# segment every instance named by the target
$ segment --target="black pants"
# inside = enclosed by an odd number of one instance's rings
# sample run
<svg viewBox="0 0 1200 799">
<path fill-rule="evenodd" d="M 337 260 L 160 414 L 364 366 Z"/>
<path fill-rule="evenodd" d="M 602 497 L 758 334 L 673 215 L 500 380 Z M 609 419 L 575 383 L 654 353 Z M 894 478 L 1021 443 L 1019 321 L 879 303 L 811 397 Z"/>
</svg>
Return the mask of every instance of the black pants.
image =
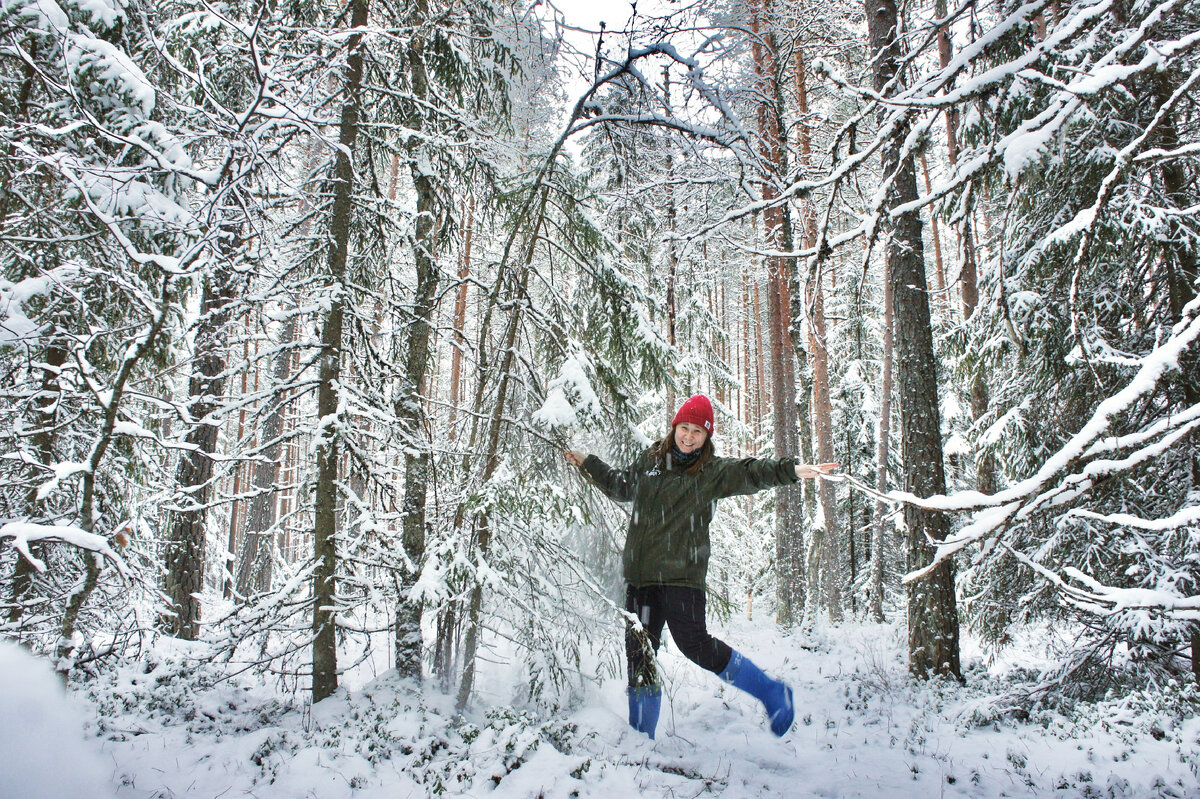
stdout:
<svg viewBox="0 0 1200 799">
<path fill-rule="evenodd" d="M 699 666 L 718 674 L 727 667 L 732 654 L 731 647 L 707 633 L 705 615 L 706 596 L 703 590 L 679 586 L 653 585 L 638 588 L 627 586 L 626 609 L 640 618 L 643 630 L 636 629 L 631 622 L 626 625 L 626 648 L 629 683 L 630 687 L 658 684 L 654 655 L 658 650 L 664 625 L 668 625 L 673 639 L 681 652 Z"/>
</svg>

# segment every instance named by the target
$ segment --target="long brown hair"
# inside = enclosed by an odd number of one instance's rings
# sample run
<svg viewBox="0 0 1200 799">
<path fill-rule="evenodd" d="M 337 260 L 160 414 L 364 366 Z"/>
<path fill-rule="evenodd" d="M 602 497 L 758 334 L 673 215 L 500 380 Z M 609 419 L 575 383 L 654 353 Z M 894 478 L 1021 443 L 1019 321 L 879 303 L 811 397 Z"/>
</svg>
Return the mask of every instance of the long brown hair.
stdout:
<svg viewBox="0 0 1200 799">
<path fill-rule="evenodd" d="M 686 474 L 693 475 L 699 472 L 703 467 L 715 454 L 715 448 L 712 442 L 711 435 L 707 435 L 701 447 L 699 456 L 693 464 L 686 469 Z M 658 463 L 665 467 L 667 456 L 671 453 L 674 443 L 675 428 L 673 425 L 667 435 L 656 444 L 653 450 L 653 456 Z"/>
</svg>

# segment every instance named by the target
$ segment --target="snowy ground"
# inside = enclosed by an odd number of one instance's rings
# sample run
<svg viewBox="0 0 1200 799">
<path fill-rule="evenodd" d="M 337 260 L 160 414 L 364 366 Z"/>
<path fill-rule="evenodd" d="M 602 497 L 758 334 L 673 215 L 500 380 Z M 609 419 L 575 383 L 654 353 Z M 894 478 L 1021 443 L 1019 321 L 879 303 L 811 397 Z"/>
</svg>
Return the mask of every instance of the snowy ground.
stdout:
<svg viewBox="0 0 1200 799">
<path fill-rule="evenodd" d="M 549 721 L 509 708 L 478 710 L 463 723 L 451 723 L 451 697 L 417 697 L 387 675 L 313 706 L 244 676 L 211 684 L 209 667 L 187 668 L 179 658 L 161 656 L 93 685 L 91 702 L 73 701 L 76 715 L 96 737 L 75 746 L 68 733 L 52 750 L 59 776 L 75 762 L 94 772 L 97 754 L 112 770 L 111 790 L 116 797 L 257 797 L 261 799 L 415 797 L 439 794 L 484 797 L 875 797 L 1200 797 L 1200 720 L 1149 695 L 1082 709 L 1073 717 L 1039 711 L 1023 722 L 1008 720 L 980 725 L 965 721 L 989 705 L 998 680 L 968 654 L 968 686 L 913 684 L 905 675 L 900 636 L 892 626 L 847 625 L 816 636 L 782 638 L 765 623 L 738 621 L 718 633 L 774 674 L 786 677 L 796 690 L 797 725 L 781 740 L 766 731 L 761 706 L 687 662 L 671 647 L 661 656 L 668 687 L 656 743 L 626 728 L 623 684 L 614 680 L 598 685 L 579 709 Z M 0 784 L 0 798 L 54 799 L 18 769 Z M 0 751 L 7 751 L 29 727 L 0 716 Z M 8 688 L 21 665 L 0 657 L 0 679 Z M 1196 707 L 1197 691 L 1189 687 L 1185 706 Z M 44 693 L 53 682 L 25 680 Z"/>
</svg>

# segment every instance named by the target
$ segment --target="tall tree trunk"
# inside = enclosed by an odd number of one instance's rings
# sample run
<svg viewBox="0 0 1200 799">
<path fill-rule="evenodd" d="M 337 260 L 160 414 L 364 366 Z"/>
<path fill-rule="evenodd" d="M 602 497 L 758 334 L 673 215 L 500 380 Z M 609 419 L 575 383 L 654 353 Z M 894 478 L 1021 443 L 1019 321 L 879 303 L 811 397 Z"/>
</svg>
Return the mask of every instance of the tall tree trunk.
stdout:
<svg viewBox="0 0 1200 799">
<path fill-rule="evenodd" d="M 454 441 L 457 435 L 456 426 L 458 407 L 461 400 L 462 348 L 466 346 L 465 330 L 468 293 L 475 224 L 475 200 L 473 194 L 466 202 L 463 235 L 463 250 L 460 262 L 453 320 L 453 344 L 451 348 L 451 367 L 449 389 L 449 419 L 447 424 L 449 441 Z"/>
<path fill-rule="evenodd" d="M 56 340 L 55 331 L 52 327 L 46 334 L 45 339 L 48 343 L 43 359 L 41 388 L 36 402 L 37 407 L 38 429 L 31 442 L 36 457 L 41 465 L 48 468 L 53 464 L 54 421 L 59 389 L 58 376 L 68 354 L 64 346 Z M 26 558 L 18 555 L 15 561 L 12 582 L 13 604 L 9 613 L 9 622 L 15 626 L 23 616 L 25 602 L 30 598 L 35 570 Z M 23 122 L 28 122 L 31 96 L 36 75 L 32 58 L 24 63 L 22 70 L 23 76 L 17 99 L 17 118 Z M 12 198 L 15 193 L 12 185 L 15 175 L 5 174 L 0 177 L 0 233 L 6 228 Z M 27 512 L 32 518 L 38 511 L 37 487 L 31 487 L 26 498 Z M 9 141 L 5 163 L 12 163 L 16 148 L 16 141 Z M 36 542 L 30 552 L 34 557 L 41 559 L 43 546 Z M 29 37 L 29 52 L 32 57 L 36 52 L 37 38 Z M 32 479 L 36 482 L 37 472 Z"/>
<path fill-rule="evenodd" d="M 224 392 L 224 374 L 227 358 L 229 308 L 238 293 L 227 259 L 236 249 L 236 231 L 230 226 L 222 226 L 220 244 L 225 259 L 204 281 L 194 346 L 193 372 L 190 378 L 188 411 L 192 425 L 185 438 L 188 448 L 181 457 L 176 472 L 176 480 L 184 507 L 172 513 L 166 554 L 164 592 L 169 599 L 172 614 L 164 619 L 164 626 L 169 633 L 184 640 L 195 640 L 199 630 L 201 611 L 199 596 L 203 588 L 207 514 L 219 427 L 211 416 Z"/>
<path fill-rule="evenodd" d="M 39 72 L 34 66 L 37 62 L 39 47 L 39 36 L 29 36 L 26 45 L 28 54 L 22 66 L 22 82 L 18 92 L 15 118 L 23 124 L 28 123 L 33 89 Z M 17 194 L 13 186 L 15 174 L 0 174 L 0 234 L 6 229 L 12 198 Z M 16 139 L 9 141 L 3 164 L 15 164 L 13 157 L 16 152 Z"/>
<path fill-rule="evenodd" d="M 1189 238 L 1180 223 L 1181 217 L 1176 217 L 1169 223 L 1173 229 L 1167 239 L 1172 243 L 1163 255 L 1167 272 L 1168 306 L 1172 324 L 1181 320 L 1185 306 L 1194 299 L 1200 270 L 1195 255 L 1186 243 Z M 1164 194 L 1172 207 L 1183 211 L 1188 205 L 1187 183 L 1188 177 L 1179 159 L 1169 159 L 1164 162 L 1161 172 Z M 1180 359 L 1184 404 L 1189 407 L 1200 403 L 1200 360 L 1192 351 Z M 1180 146 L 1178 131 L 1174 117 L 1167 117 L 1159 127 L 1159 146 L 1166 151 L 1173 151 Z M 1160 73 L 1155 80 L 1155 95 L 1160 108 L 1168 102 L 1176 84 L 1170 74 Z M 1189 640 L 1192 668 L 1196 681 L 1200 684 L 1200 622 L 1193 625 Z M 1193 491 L 1200 490 L 1200 452 L 1193 448 L 1191 465 L 1191 486 Z"/>
<path fill-rule="evenodd" d="M 467 343 L 465 332 L 469 283 L 475 226 L 475 200 L 473 194 L 464 203 L 463 247 L 458 274 L 458 283 L 452 325 L 451 369 L 449 391 L 449 418 L 447 424 L 448 440 L 453 443 L 457 437 L 457 413 L 464 394 L 462 386 L 462 351 Z M 448 690 L 452 683 L 455 659 L 454 650 L 458 632 L 458 621 L 462 603 L 452 598 L 439 612 L 436 627 L 433 670 L 442 690 Z"/>
<path fill-rule="evenodd" d="M 758 442 L 763 436 L 763 421 L 765 414 L 765 409 L 770 401 L 770 389 L 765 361 L 766 343 L 764 339 L 764 326 L 762 322 L 762 308 L 760 280 L 754 280 L 754 338 L 756 354 L 755 375 L 755 403 L 754 407 L 755 417 L 754 423 L 755 447 L 754 455 L 758 453 Z"/>
<path fill-rule="evenodd" d="M 540 183 L 559 152 L 555 148 L 546 160 L 535 184 L 539 189 L 529 197 L 521 211 L 505 245 L 496 285 L 489 299 L 489 307 L 481 324 L 480 341 L 481 372 L 486 368 L 484 343 L 487 338 L 491 314 L 498 307 L 500 299 L 527 298 L 528 284 L 534 252 L 545 220 L 545 209 L 549 191 Z M 498 366 L 496 392 L 487 421 L 487 430 L 480 484 L 486 485 L 500 464 L 500 447 L 510 384 L 516 356 L 518 335 L 526 302 L 512 302 L 509 306 L 509 317 L 500 341 L 501 362 Z M 456 699 L 456 706 L 460 712 L 465 709 L 473 690 L 477 652 L 480 640 L 483 583 L 475 579 L 468 606 L 463 649 L 463 673 Z M 480 560 L 485 561 L 489 557 L 492 528 L 486 513 L 476 517 L 474 547 Z M 522 220 L 533 219 L 519 252 L 518 274 L 509 281 L 505 269 Z M 485 381 L 482 374 L 476 385 L 474 408 L 482 409 L 485 390 Z M 475 451 L 484 420 L 481 415 L 476 417 L 473 429 L 471 451 Z M 464 505 L 460 504 L 456 520 L 457 527 L 464 517 Z M 506 294 L 503 290 L 508 283 L 513 284 Z M 470 466 L 464 463 L 464 471 Z"/>
<path fill-rule="evenodd" d="M 279 398 L 258 433 L 263 461 L 256 463 L 253 481 L 253 496 L 250 501 L 236 581 L 236 594 L 243 599 L 256 591 L 265 591 L 270 589 L 273 564 L 273 542 L 279 490 L 277 484 L 281 469 L 283 423 L 288 400 Z M 275 387 L 283 386 L 290 380 L 293 355 L 291 348 L 298 336 L 298 315 L 294 311 L 288 318 L 283 331 L 280 350 L 276 353 L 273 365 L 273 380 Z"/>
<path fill-rule="evenodd" d="M 233 484 L 227 535 L 227 552 L 236 553 L 239 539 L 245 537 L 245 524 L 241 522 L 244 515 L 242 509 L 244 501 L 241 497 L 245 489 L 243 478 L 250 469 L 249 463 L 235 463 L 233 470 Z M 235 440 L 239 442 L 245 441 L 245 433 L 247 410 L 245 406 L 239 409 Z M 239 397 L 246 397 L 249 390 L 249 369 L 242 371 Z M 249 340 L 243 342 L 243 363 L 250 363 Z M 228 586 L 225 598 L 230 598 L 233 586 Z"/>
<path fill-rule="evenodd" d="M 884 322 L 876 454 L 876 489 L 881 495 L 887 491 L 887 479 L 890 454 L 890 428 L 893 385 L 893 341 L 894 317 L 891 278 L 887 270 L 888 264 L 886 257 L 883 264 L 884 273 L 882 277 Z M 872 569 L 870 583 L 870 612 L 874 620 L 880 623 L 885 621 L 883 606 L 886 542 L 886 522 L 887 504 L 878 500 L 875 505 L 872 527 Z"/>
<path fill-rule="evenodd" d="M 971 210 L 968 208 L 964 214 L 959 232 L 961 303 L 964 323 L 970 320 L 978 303 L 978 278 Z M 978 367 L 972 373 L 968 390 L 970 407 L 973 421 L 977 421 L 986 413 L 989 403 L 989 395 L 982 367 Z M 976 462 L 977 489 L 986 494 L 993 494 L 997 489 L 995 460 L 989 452 L 977 453 Z M 957 140 L 958 112 L 956 107 L 949 107 L 946 111 L 947 154 L 952 167 L 957 164 L 959 148 Z M 950 64 L 953 53 L 948 24 L 938 26 L 937 37 L 940 66 L 944 69 Z M 935 13 L 940 21 L 947 16 L 947 0 L 936 0 Z"/>
<path fill-rule="evenodd" d="M 810 346 L 813 364 L 813 415 L 818 461 L 823 463 L 834 462 L 831 396 L 828 369 L 828 356 L 824 307 L 823 276 L 819 271 L 813 275 L 809 285 L 812 296 L 810 327 Z M 819 551 L 821 567 L 820 584 L 822 606 L 831 621 L 837 622 L 842 619 L 841 573 L 840 564 L 840 539 L 835 499 L 832 484 L 824 480 L 818 480 L 817 493 L 823 519 L 821 525 L 814 525 L 814 548 L 818 535 L 822 539 Z"/>
<path fill-rule="evenodd" d="M 797 361 L 798 384 L 799 388 L 797 410 L 800 423 L 800 448 L 797 455 L 803 462 L 814 462 L 813 419 L 812 397 L 814 388 L 809 371 L 809 356 L 803 336 L 794 333 L 793 340 Z M 799 166 L 803 174 L 812 171 L 812 135 L 807 87 L 807 67 L 803 49 L 797 45 L 794 56 L 794 77 L 796 93 L 796 109 L 799 122 L 796 127 L 796 137 Z M 818 237 L 816 207 L 810 198 L 801 203 L 803 248 L 809 250 L 815 248 Z M 801 288 L 799 269 L 793 276 L 792 302 L 790 312 L 794 330 L 798 333 L 800 323 L 805 317 L 804 303 L 808 294 Z M 819 484 L 806 480 L 800 485 L 804 498 L 804 516 L 813 519 L 819 499 Z"/>
<path fill-rule="evenodd" d="M 799 408 L 807 406 L 807 393 L 802 403 L 797 397 L 796 342 L 799 337 L 799 319 L 792 316 L 793 300 L 792 286 L 798 284 L 796 257 L 780 257 L 775 260 L 774 276 L 778 306 L 778 345 L 774 351 L 782 370 L 780 392 L 777 396 L 776 415 L 776 456 L 803 456 L 798 434 L 802 427 L 799 417 Z M 793 588 L 794 606 L 801 617 L 808 604 L 808 591 L 804 581 L 804 483 L 796 484 L 776 489 L 777 527 L 790 542 L 791 556 L 790 570 L 797 582 Z M 789 172 L 783 121 L 784 113 L 783 79 L 779 60 L 774 56 L 778 51 L 773 33 L 768 33 L 768 42 L 773 67 L 772 76 L 774 104 L 770 115 L 773 143 L 773 163 L 778 176 L 786 176 Z M 778 228 L 779 250 L 791 253 L 795 248 L 790 204 L 786 202 L 774 211 Z"/>
<path fill-rule="evenodd" d="M 937 215 L 930 213 L 931 239 L 934 247 L 935 265 L 935 272 L 937 279 L 937 294 L 939 303 L 943 303 L 943 307 L 947 300 L 945 268 L 942 250 L 939 225 Z M 932 193 L 930 175 L 926 156 L 922 153 L 921 160 L 922 174 L 927 195 Z"/>
<path fill-rule="evenodd" d="M 421 392 L 426 380 L 430 356 L 434 297 L 440 280 L 435 256 L 439 248 L 437 219 L 439 208 L 435 178 L 428 170 L 422 150 L 423 137 L 412 137 L 409 154 L 417 208 L 413 251 L 417 280 L 404 357 L 404 373 L 398 396 L 396 412 L 398 421 L 405 438 L 405 487 L 401 514 L 403 542 L 410 568 L 401 575 L 395 627 L 395 665 L 400 676 L 417 679 L 422 677 L 422 644 L 421 621 L 424 604 L 411 596 L 425 556 L 426 505 L 431 463 L 430 442 L 426 435 L 426 412 Z M 409 45 L 410 78 L 414 97 L 423 101 L 430 95 L 423 40 L 414 36 Z M 425 103 L 413 104 L 407 126 L 418 131 L 425 127 Z M 421 0 L 415 4 L 417 18 L 424 21 L 428 15 L 427 3 Z"/>
<path fill-rule="evenodd" d="M 281 510 L 286 510 L 285 494 L 277 485 L 282 476 L 287 483 L 288 473 L 281 461 L 290 457 L 290 447 L 285 451 L 282 442 L 289 399 L 276 398 L 275 403 L 258 433 L 260 456 L 253 473 L 253 493 L 247 513 L 241 553 L 235 585 L 236 594 L 243 599 L 255 591 L 262 592 L 270 589 L 278 535 L 274 529 Z M 299 310 L 293 310 L 287 318 L 272 368 L 274 391 L 280 391 L 291 379 L 295 355 L 292 350 L 300 331 Z M 309 172 L 317 167 L 322 145 L 314 139 L 309 146 L 308 158 Z M 310 233 L 312 214 L 308 213 L 299 226 L 297 238 L 306 239 Z"/>
<path fill-rule="evenodd" d="M 674 188 L 674 160 L 671 140 L 666 141 L 666 192 L 667 206 L 666 213 L 668 238 L 666 242 L 667 250 L 667 271 L 665 293 L 667 332 L 667 340 L 674 355 L 677 344 L 676 335 L 677 312 L 676 307 L 676 285 L 679 262 L 676 244 L 674 237 L 677 225 L 677 213 Z M 671 116 L 671 90 L 668 67 L 663 68 L 663 87 L 666 115 Z M 667 384 L 667 413 L 673 415 L 676 409 L 674 374 Z"/>
<path fill-rule="evenodd" d="M 347 267 L 353 210 L 354 169 L 352 156 L 359 129 L 360 94 L 363 76 L 362 29 L 368 21 L 368 0 L 350 0 L 350 27 L 356 31 L 349 38 L 345 90 L 339 126 L 339 143 L 334 166 L 334 196 L 329 228 L 331 244 L 327 275 L 332 292 L 329 308 L 322 321 L 317 414 L 322 423 L 316 448 L 316 477 L 314 519 L 314 553 L 316 560 L 313 590 L 313 652 L 312 681 L 313 701 L 318 702 L 332 694 L 338 686 L 336 630 L 336 589 L 338 522 L 337 510 L 341 434 L 338 415 L 340 409 L 344 319 L 348 290 Z"/>
<path fill-rule="evenodd" d="M 163 276 L 158 308 L 145 333 L 126 351 L 108 393 L 108 402 L 103 407 L 103 420 L 82 472 L 78 525 L 84 532 L 92 532 L 96 522 L 96 477 L 103 459 L 114 439 L 114 433 L 125 389 L 139 363 L 158 343 L 158 338 L 166 323 L 173 300 L 170 290 L 171 277 Z M 60 636 L 56 647 L 57 671 L 65 679 L 74 667 L 76 659 L 76 636 L 82 612 L 98 585 L 101 572 L 100 556 L 90 551 L 84 553 L 85 565 L 85 578 L 69 596 L 60 629 Z"/>
<path fill-rule="evenodd" d="M 502 359 L 499 369 L 499 382 L 489 422 L 481 483 L 486 485 L 500 464 L 500 445 L 511 374 L 516 357 L 517 336 L 520 326 L 523 304 L 517 303 L 512 307 L 501 344 Z M 480 633 L 483 585 L 476 579 L 470 595 L 466 632 L 463 646 L 464 658 L 464 669 L 456 699 L 456 707 L 461 712 L 466 706 L 473 689 Z M 475 540 L 475 547 L 481 560 L 485 560 L 489 556 L 492 531 L 490 521 L 486 515 L 480 515 L 477 520 Z M 525 296 L 530 269 L 529 265 L 542 214 L 539 208 L 538 220 L 527 244 L 528 256 L 522 270 L 517 296 Z M 481 392 L 477 391 L 476 398 L 481 399 Z"/>
<path fill-rule="evenodd" d="M 769 254 L 766 258 L 768 278 L 768 323 L 772 363 L 773 433 L 776 457 L 796 454 L 798 448 L 794 357 L 795 349 L 790 330 L 789 273 L 795 270 L 794 259 Z M 768 203 L 779 198 L 773 178 L 787 173 L 782 121 L 782 94 L 775 48 L 766 23 L 764 8 L 756 4 L 752 11 L 752 47 L 756 71 L 756 86 L 759 97 L 758 118 L 761 158 L 767 170 L 762 177 L 762 199 Z M 785 628 L 795 625 L 803 616 L 806 605 L 803 530 L 803 496 L 796 487 L 784 487 L 776 493 L 776 538 L 778 623 Z M 792 250 L 790 218 L 784 206 L 777 204 L 764 209 L 764 241 L 768 250 L 778 252 Z"/>
<path fill-rule="evenodd" d="M 946 492 L 937 393 L 937 382 L 919 211 L 913 210 L 898 215 L 890 225 L 891 236 L 885 256 L 893 293 L 896 354 L 898 360 L 901 433 L 905 489 L 921 497 Z M 938 675 L 961 677 L 953 561 L 947 560 L 934 569 L 927 578 L 908 584 L 908 615 L 910 672 L 919 677 Z M 874 63 L 874 86 L 881 93 L 898 74 L 901 57 L 895 0 L 865 0 L 871 52 L 878 54 Z M 883 175 L 891 180 L 884 211 L 917 201 L 916 170 L 912 155 L 902 150 L 909 126 L 904 125 L 892 134 L 882 154 Z M 946 516 L 909 505 L 904 509 L 907 528 L 907 567 L 911 572 L 932 563 L 933 543 L 944 540 L 950 530 Z"/>
<path fill-rule="evenodd" d="M 832 412 L 823 281 L 819 258 L 815 257 L 811 260 L 815 268 L 809 274 L 807 295 L 811 316 L 809 323 L 809 349 L 812 365 L 811 415 L 818 463 L 834 461 Z M 819 562 L 820 597 L 823 608 L 833 622 L 840 621 L 843 616 L 839 551 L 842 536 L 838 521 L 836 503 L 832 483 L 818 479 L 815 486 L 823 523 L 814 527 L 812 547 L 817 547 L 820 538 L 819 555 L 813 559 Z M 802 49 L 797 48 L 794 58 L 797 110 L 802 122 L 796 127 L 800 167 L 806 171 L 811 169 L 812 144 L 808 121 L 806 66 Z M 817 240 L 817 225 L 815 212 L 810 202 L 806 201 L 803 210 L 803 242 L 805 249 L 815 248 Z M 804 308 L 796 308 L 793 312 L 794 324 L 798 324 Z M 812 584 L 810 571 L 810 590 L 817 590 Z"/>
<path fill-rule="evenodd" d="M 749 268 L 744 264 L 741 271 L 742 307 L 741 331 L 742 335 L 741 364 L 742 388 L 738 405 L 742 420 L 745 424 L 753 437 L 751 392 L 757 388 L 753 385 L 753 374 L 751 354 L 751 321 L 753 309 L 751 303 Z M 755 444 L 751 442 L 746 452 L 753 453 Z"/>
</svg>

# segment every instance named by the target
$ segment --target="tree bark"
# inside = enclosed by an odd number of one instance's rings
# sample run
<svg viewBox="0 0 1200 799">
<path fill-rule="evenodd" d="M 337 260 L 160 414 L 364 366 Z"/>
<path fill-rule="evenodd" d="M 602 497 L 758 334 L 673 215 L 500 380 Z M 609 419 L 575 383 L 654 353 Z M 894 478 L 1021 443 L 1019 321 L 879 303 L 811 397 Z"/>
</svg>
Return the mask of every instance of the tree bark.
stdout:
<svg viewBox="0 0 1200 799">
<path fill-rule="evenodd" d="M 884 320 L 876 458 L 876 490 L 881 494 L 886 493 L 888 481 L 887 477 L 890 454 L 890 422 L 893 387 L 893 342 L 894 318 L 891 279 L 887 269 L 888 263 L 885 257 L 882 280 L 884 295 L 883 302 Z M 873 619 L 881 624 L 885 621 L 883 603 L 885 569 L 886 523 L 887 503 L 876 501 L 872 526 L 872 565 L 869 607 Z"/>
<path fill-rule="evenodd" d="M 236 594 L 243 599 L 253 592 L 269 590 L 272 578 L 274 529 L 277 518 L 278 489 L 277 482 L 281 468 L 283 422 L 288 400 L 279 398 L 264 422 L 259 434 L 262 461 L 256 464 L 253 483 L 254 495 L 250 502 L 236 582 Z M 291 349 L 298 335 L 298 320 L 294 311 L 286 322 L 281 341 L 281 348 L 274 358 L 273 377 L 275 386 L 284 386 L 290 380 L 293 355 Z"/>
<path fill-rule="evenodd" d="M 886 260 L 893 294 L 896 354 L 898 362 L 901 433 L 905 489 L 921 497 L 946 492 L 937 391 L 937 381 L 919 211 L 909 210 L 892 218 Z M 959 631 L 955 597 L 953 562 L 946 560 L 925 579 L 908 584 L 909 669 L 917 677 L 941 675 L 962 679 L 959 658 Z M 874 63 L 874 86 L 881 93 L 898 74 L 901 57 L 895 0 L 865 0 L 871 53 L 877 54 Z M 909 125 L 905 124 L 893 133 L 882 154 L 883 175 L 891 180 L 884 210 L 917 201 L 916 169 L 912 155 L 902 152 Z M 904 512 L 907 526 L 907 569 L 912 572 L 933 562 L 933 542 L 944 540 L 950 530 L 946 516 L 907 505 Z"/>
<path fill-rule="evenodd" d="M 395 664 L 400 677 L 420 679 L 422 675 L 422 643 L 421 622 L 423 603 L 410 595 L 418 577 L 425 557 L 426 509 L 431 462 L 430 443 L 426 434 L 427 416 L 422 394 L 430 358 L 434 298 L 440 280 L 435 255 L 439 248 L 437 218 L 439 206 L 435 176 L 429 173 L 422 154 L 423 137 L 411 137 L 409 154 L 417 211 L 414 235 L 413 253 L 417 279 L 404 357 L 404 373 L 398 393 L 396 414 L 405 442 L 405 481 L 402 511 L 402 534 L 406 557 L 410 566 L 401 576 L 395 627 Z M 425 102 L 430 92 L 422 38 L 414 37 L 409 44 L 410 76 L 414 98 Z M 418 132 L 426 126 L 424 102 L 413 103 L 407 125 Z M 427 4 L 422 0 L 415 5 L 416 18 L 423 20 L 428 16 Z"/>
<path fill-rule="evenodd" d="M 327 275 L 331 289 L 330 305 L 322 321 L 317 414 L 321 420 L 316 449 L 316 477 L 314 519 L 314 553 L 316 560 L 313 590 L 313 650 L 312 683 L 313 701 L 318 702 L 332 694 L 338 687 L 336 629 L 336 589 L 338 522 L 337 511 L 341 430 L 340 409 L 344 319 L 348 292 L 347 265 L 353 213 L 354 168 L 352 156 L 359 129 L 360 92 L 363 78 L 362 29 L 368 21 L 368 0 L 350 0 L 351 26 L 356 32 L 349 36 L 345 91 L 339 126 L 339 143 L 334 166 L 335 185 L 330 227 L 331 244 Z"/>
<path fill-rule="evenodd" d="M 176 472 L 176 482 L 186 506 L 171 514 L 171 524 L 166 552 L 164 592 L 170 601 L 171 614 L 164 619 L 164 626 L 170 634 L 184 640 L 196 640 L 202 615 L 199 596 L 203 588 L 207 516 L 219 426 L 211 416 L 224 392 L 224 372 L 226 367 L 229 309 L 237 294 L 237 287 L 226 262 L 220 264 L 204 281 L 194 347 L 193 372 L 190 378 L 188 411 L 192 425 L 185 438 L 189 447 L 181 457 Z M 236 233 L 231 227 L 223 226 L 219 246 L 227 257 L 236 247 Z"/>
<path fill-rule="evenodd" d="M 768 296 L 767 303 L 771 358 L 773 437 L 776 457 L 796 454 L 798 449 L 794 354 L 796 349 L 790 329 L 789 274 L 795 272 L 794 259 L 770 255 L 766 256 Z M 755 3 L 752 9 L 752 47 L 756 72 L 756 85 L 760 101 L 758 109 L 760 153 L 765 169 L 762 179 L 762 199 L 768 203 L 778 198 L 773 178 L 787 173 L 782 121 L 782 94 L 775 51 L 762 6 Z M 784 487 L 776 493 L 777 622 L 784 628 L 793 626 L 803 617 L 807 600 L 805 581 L 803 529 L 803 496 L 796 487 Z M 790 219 L 784 206 L 775 203 L 763 210 L 764 241 L 768 250 L 776 252 L 793 250 Z"/>
</svg>

